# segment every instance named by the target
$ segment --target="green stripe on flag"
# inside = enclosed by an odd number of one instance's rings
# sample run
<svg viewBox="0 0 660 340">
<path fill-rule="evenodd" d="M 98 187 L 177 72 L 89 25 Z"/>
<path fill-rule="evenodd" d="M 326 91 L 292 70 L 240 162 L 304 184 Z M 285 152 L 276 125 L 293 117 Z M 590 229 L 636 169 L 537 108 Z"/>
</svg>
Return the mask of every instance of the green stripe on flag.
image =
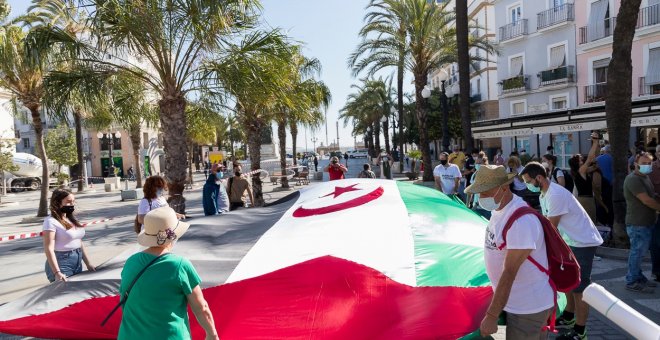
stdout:
<svg viewBox="0 0 660 340">
<path fill-rule="evenodd" d="M 414 184 L 397 181 L 399 191 L 407 210 L 410 220 L 410 227 L 413 233 L 415 252 L 415 265 L 417 286 L 450 286 L 467 287 L 486 286 L 490 285 L 485 269 L 482 247 L 486 225 L 484 219 L 452 199 L 436 190 Z"/>
</svg>

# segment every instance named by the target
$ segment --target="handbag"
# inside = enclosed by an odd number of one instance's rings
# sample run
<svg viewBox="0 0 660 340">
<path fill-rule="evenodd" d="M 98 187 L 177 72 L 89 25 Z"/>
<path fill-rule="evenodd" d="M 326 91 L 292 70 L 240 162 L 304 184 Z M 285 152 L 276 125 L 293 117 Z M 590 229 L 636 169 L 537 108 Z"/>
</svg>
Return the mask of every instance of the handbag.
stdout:
<svg viewBox="0 0 660 340">
<path fill-rule="evenodd" d="M 165 253 L 158 256 L 148 263 L 136 276 L 128 287 L 124 295 L 120 299 L 119 303 L 114 307 L 104 320 L 102 321 L 101 326 L 103 327 L 116 311 L 119 307 L 125 305 L 126 302 L 129 296 L 129 294 L 136 282 L 145 271 L 159 259 L 169 253 Z"/>
</svg>

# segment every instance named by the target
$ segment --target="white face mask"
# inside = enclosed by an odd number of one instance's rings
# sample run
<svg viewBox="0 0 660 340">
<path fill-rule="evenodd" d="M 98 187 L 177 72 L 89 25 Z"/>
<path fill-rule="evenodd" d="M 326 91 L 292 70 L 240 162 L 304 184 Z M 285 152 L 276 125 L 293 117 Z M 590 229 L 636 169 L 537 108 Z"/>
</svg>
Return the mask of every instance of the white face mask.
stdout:
<svg viewBox="0 0 660 340">
<path fill-rule="evenodd" d="M 479 200 L 479 206 L 485 210 L 490 211 L 496 210 L 500 208 L 501 201 L 500 199 L 500 202 L 495 202 L 495 198 L 501 189 L 501 185 L 493 197 L 480 197 Z"/>
</svg>

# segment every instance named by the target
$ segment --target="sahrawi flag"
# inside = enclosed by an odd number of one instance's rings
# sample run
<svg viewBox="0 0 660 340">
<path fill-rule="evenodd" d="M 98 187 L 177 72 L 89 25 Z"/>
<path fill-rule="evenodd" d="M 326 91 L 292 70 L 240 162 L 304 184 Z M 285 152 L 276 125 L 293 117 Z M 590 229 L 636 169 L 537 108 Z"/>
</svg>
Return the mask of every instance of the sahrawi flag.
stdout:
<svg viewBox="0 0 660 340">
<path fill-rule="evenodd" d="M 398 181 L 354 179 L 321 183 L 292 194 L 268 207 L 245 210 L 193 220 L 191 228 L 175 245 L 174 252 L 191 260 L 201 276 L 203 292 L 213 312 L 218 332 L 222 339 L 457 339 L 477 330 L 492 296 L 492 291 L 483 262 L 483 243 L 486 223 L 482 218 L 435 190 Z M 49 338 L 116 338 L 122 315 L 118 311 L 103 328 L 100 323 L 117 303 L 121 268 L 126 258 L 140 249 L 136 246 L 99 268 L 97 272 L 80 274 L 65 282 L 56 282 L 0 307 L 0 333 Z M 204 332 L 190 312 L 192 334 L 195 339 L 203 339 Z"/>
</svg>

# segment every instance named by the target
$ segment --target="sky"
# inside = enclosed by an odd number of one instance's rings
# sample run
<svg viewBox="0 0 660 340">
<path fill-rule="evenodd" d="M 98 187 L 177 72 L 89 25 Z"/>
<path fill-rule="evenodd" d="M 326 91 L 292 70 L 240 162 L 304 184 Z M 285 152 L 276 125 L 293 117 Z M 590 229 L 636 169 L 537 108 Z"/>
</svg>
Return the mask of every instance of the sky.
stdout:
<svg viewBox="0 0 660 340">
<path fill-rule="evenodd" d="M 338 119 L 339 111 L 343 106 L 347 97 L 351 92 L 351 85 L 358 82 L 351 74 L 346 62 L 347 58 L 359 43 L 358 32 L 362 26 L 368 0 L 335 0 L 321 1 L 299 0 L 262 0 L 264 25 L 281 28 L 294 40 L 304 43 L 304 54 L 309 57 L 314 57 L 320 60 L 323 68 L 321 78 L 330 88 L 332 95 L 332 102 L 327 112 L 328 142 L 332 143 L 337 137 L 336 123 Z M 306 147 L 311 151 L 313 147 L 311 140 L 314 136 L 318 139 L 317 146 L 322 142 L 326 144 L 325 126 L 317 131 L 307 131 L 307 136 L 305 140 L 305 131 L 301 128 L 297 143 L 300 150 Z M 352 148 L 354 140 L 351 134 L 351 126 L 344 128 L 342 120 L 339 124 L 339 135 L 340 145 L 344 148 Z M 31 2 L 27 0 L 8 0 L 12 10 L 11 16 L 16 16 L 25 12 Z M 291 146 L 290 136 L 286 145 Z M 389 69 L 384 75 L 390 75 Z"/>
</svg>

